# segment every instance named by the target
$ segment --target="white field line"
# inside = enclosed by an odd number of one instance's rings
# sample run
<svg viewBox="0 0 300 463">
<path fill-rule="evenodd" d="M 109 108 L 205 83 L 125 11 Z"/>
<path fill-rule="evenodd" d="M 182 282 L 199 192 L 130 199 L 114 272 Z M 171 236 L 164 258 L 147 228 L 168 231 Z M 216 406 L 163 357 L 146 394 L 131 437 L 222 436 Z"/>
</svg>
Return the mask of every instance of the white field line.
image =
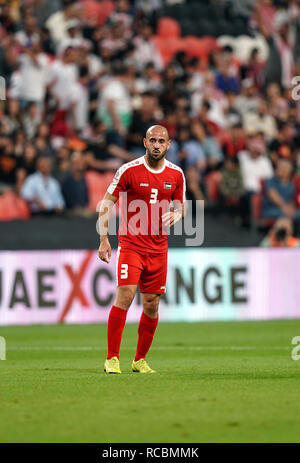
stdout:
<svg viewBox="0 0 300 463">
<path fill-rule="evenodd" d="M 167 351 L 178 350 L 187 351 L 185 350 L 192 351 L 251 351 L 260 350 L 273 351 L 290 350 L 292 346 L 201 346 L 152 346 L 150 350 Z M 59 346 L 55 345 L 51 346 L 27 345 L 22 346 L 20 345 L 7 345 L 7 351 L 100 351 L 107 350 L 107 346 Z M 136 346 L 124 346 L 121 350 L 132 350 L 136 348 Z"/>
</svg>

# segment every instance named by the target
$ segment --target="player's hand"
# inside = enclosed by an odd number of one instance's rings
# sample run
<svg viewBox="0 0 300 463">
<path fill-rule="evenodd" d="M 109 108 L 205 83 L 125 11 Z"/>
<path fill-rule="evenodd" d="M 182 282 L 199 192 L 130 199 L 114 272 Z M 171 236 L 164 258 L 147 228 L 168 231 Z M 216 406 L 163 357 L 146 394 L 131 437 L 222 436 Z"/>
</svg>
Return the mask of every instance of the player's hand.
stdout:
<svg viewBox="0 0 300 463">
<path fill-rule="evenodd" d="M 162 223 L 165 227 L 169 226 L 170 227 L 172 226 L 182 218 L 182 212 L 179 210 L 174 210 L 176 211 L 171 211 L 167 212 L 162 215 Z"/>
<path fill-rule="evenodd" d="M 111 262 L 110 261 L 111 255 L 111 247 L 109 242 L 108 239 L 106 239 L 102 241 L 101 240 L 100 245 L 98 251 L 98 255 L 101 260 L 107 263 Z"/>
</svg>

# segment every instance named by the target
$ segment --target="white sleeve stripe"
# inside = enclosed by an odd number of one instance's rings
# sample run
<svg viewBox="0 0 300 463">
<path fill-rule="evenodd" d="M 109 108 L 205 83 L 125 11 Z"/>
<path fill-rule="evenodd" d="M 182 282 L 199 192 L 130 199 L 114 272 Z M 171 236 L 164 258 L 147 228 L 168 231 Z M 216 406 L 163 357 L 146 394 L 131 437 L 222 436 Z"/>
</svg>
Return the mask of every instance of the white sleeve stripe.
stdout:
<svg viewBox="0 0 300 463">
<path fill-rule="evenodd" d="M 107 192 L 113 195 L 113 193 L 117 187 L 122 176 L 126 170 L 132 167 L 134 167 L 141 164 L 143 162 L 143 158 L 140 158 L 138 159 L 125 164 L 118 169 L 112 182 L 107 189 Z"/>
<path fill-rule="evenodd" d="M 185 203 L 186 199 L 186 182 L 185 177 L 183 172 L 181 170 L 181 172 L 183 179 L 183 195 L 182 202 Z"/>
</svg>

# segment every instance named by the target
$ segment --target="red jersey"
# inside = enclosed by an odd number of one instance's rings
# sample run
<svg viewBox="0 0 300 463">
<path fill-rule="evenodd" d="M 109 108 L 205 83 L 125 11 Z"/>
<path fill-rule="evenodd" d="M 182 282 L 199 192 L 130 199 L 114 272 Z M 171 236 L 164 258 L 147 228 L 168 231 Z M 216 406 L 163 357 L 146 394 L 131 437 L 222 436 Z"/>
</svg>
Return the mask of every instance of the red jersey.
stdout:
<svg viewBox="0 0 300 463">
<path fill-rule="evenodd" d="M 176 201 L 182 204 L 185 202 L 185 179 L 181 168 L 165 159 L 163 167 L 159 170 L 152 169 L 146 162 L 145 155 L 120 167 L 107 191 L 112 195 L 119 198 L 120 193 L 127 193 L 122 197 L 121 204 L 121 209 L 122 221 L 119 230 L 119 246 L 130 249 L 148 251 L 155 253 L 161 253 L 166 252 L 168 247 L 166 230 L 162 225 L 162 215 L 169 210 L 171 201 Z"/>
</svg>

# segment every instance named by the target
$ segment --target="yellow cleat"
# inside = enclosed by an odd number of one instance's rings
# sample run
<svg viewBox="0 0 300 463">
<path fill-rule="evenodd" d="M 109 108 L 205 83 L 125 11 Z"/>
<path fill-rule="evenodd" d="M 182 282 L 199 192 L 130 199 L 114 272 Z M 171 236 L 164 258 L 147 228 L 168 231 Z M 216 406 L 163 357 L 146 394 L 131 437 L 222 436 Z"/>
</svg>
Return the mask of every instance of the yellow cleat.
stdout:
<svg viewBox="0 0 300 463">
<path fill-rule="evenodd" d="M 145 359 L 143 358 L 139 360 L 135 362 L 136 361 L 133 361 L 132 366 L 132 370 L 133 372 L 146 373 L 156 373 L 156 371 L 150 368 Z"/>
<path fill-rule="evenodd" d="M 121 374 L 119 359 L 115 356 L 110 359 L 106 359 L 106 360 L 104 364 L 104 372 L 106 372 L 108 374 Z"/>
</svg>

